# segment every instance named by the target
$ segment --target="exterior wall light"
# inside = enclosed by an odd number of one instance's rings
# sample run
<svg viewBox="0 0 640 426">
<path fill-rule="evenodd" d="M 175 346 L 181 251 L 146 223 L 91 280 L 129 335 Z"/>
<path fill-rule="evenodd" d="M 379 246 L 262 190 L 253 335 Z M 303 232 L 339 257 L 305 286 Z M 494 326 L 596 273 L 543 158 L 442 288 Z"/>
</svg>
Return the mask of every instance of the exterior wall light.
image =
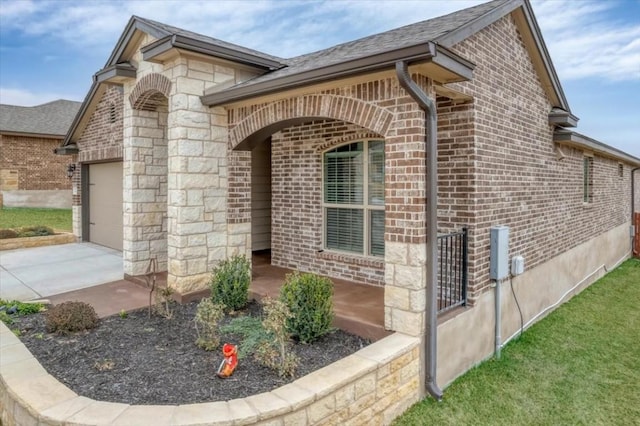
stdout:
<svg viewBox="0 0 640 426">
<path fill-rule="evenodd" d="M 71 179 L 73 176 L 76 169 L 76 164 L 69 164 L 67 168 L 67 177 Z"/>
</svg>

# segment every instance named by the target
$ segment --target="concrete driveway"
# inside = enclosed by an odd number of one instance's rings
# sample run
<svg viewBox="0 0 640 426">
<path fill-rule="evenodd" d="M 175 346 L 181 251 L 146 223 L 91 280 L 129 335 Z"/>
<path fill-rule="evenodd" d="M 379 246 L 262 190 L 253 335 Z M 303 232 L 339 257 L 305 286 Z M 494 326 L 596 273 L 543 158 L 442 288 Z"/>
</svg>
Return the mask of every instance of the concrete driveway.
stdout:
<svg viewBox="0 0 640 426">
<path fill-rule="evenodd" d="M 11 300 L 15 299 L 23 301 L 48 297 L 54 295 L 123 279 L 123 269 L 122 252 L 91 243 L 75 243 L 42 247 L 0 251 L 0 298 Z"/>
</svg>

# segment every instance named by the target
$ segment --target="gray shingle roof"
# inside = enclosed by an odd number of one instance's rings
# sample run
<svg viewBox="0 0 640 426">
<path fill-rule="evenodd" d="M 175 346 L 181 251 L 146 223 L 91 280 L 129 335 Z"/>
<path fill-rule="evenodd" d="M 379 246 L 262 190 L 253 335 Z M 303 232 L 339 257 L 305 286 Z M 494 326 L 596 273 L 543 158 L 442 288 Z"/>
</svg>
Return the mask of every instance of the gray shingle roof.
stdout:
<svg viewBox="0 0 640 426">
<path fill-rule="evenodd" d="M 0 104 L 0 132 L 28 133 L 65 136 L 73 120 L 81 105 L 81 102 L 65 100 L 58 100 L 36 106 L 28 107 Z"/>
<path fill-rule="evenodd" d="M 148 19 L 137 16 L 134 16 L 134 18 L 157 29 L 166 36 L 173 35 L 178 35 L 203 42 L 245 53 L 271 60 L 284 63 L 284 59 L 258 51 L 221 40 L 200 34 Z"/>
<path fill-rule="evenodd" d="M 511 0 L 495 0 L 490 2 L 420 22 L 334 46 L 330 48 L 284 60 L 288 66 L 252 79 L 231 87 L 229 89 L 246 86 L 328 66 L 388 51 L 416 45 L 431 41 L 438 42 L 440 38 Z"/>
</svg>

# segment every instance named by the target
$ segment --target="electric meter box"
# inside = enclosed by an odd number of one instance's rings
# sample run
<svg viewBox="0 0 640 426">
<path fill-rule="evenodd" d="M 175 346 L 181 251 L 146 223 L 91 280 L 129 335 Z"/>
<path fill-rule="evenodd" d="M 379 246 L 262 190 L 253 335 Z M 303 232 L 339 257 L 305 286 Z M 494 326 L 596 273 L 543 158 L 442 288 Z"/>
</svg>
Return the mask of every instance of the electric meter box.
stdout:
<svg viewBox="0 0 640 426">
<path fill-rule="evenodd" d="M 512 257 L 511 266 L 511 273 L 514 277 L 515 276 L 522 274 L 524 271 L 524 260 L 523 256 L 519 255 Z"/>
<path fill-rule="evenodd" d="M 495 226 L 490 229 L 490 278 L 496 280 L 501 280 L 509 277 L 509 258 L 508 254 L 509 250 L 509 228 L 505 226 Z"/>
</svg>

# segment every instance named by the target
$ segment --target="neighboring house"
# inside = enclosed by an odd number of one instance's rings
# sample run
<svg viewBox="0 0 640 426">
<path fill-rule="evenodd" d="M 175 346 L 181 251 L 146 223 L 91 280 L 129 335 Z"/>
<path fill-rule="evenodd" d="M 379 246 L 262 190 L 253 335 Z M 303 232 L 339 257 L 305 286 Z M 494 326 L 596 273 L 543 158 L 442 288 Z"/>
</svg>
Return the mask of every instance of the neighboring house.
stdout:
<svg viewBox="0 0 640 426">
<path fill-rule="evenodd" d="M 83 239 L 122 249 L 125 274 L 133 276 L 144 274 L 152 257 L 168 272 L 168 284 L 182 295 L 205 289 L 213 266 L 233 254 L 270 249 L 273 265 L 317 273 L 385 288 L 385 326 L 390 330 L 426 338 L 424 375 L 444 385 L 494 351 L 494 282 L 490 275 L 490 228 L 501 224 L 510 228 L 506 261 L 519 254 L 524 260 L 524 273 L 511 279 L 526 321 L 539 317 L 552 304 L 590 284 L 606 270 L 630 256 L 631 170 L 640 165 L 640 159 L 572 131 L 576 124 L 527 0 L 499 0 L 295 58 L 283 59 L 139 17 L 130 20 L 103 69 L 99 73 L 58 153 L 76 155 L 81 173 L 75 175 L 74 232 Z M 435 236 L 462 230 L 468 228 L 468 287 L 465 295 L 445 282 L 464 254 L 441 249 L 439 266 Z M 501 336 L 511 336 L 520 326 L 518 311 L 503 279 Z M 432 320 L 437 305 L 442 308 L 450 298 L 467 304 Z M 437 190 L 435 159 L 429 150 L 437 146 Z M 428 389 L 437 396 L 437 387 L 431 379 Z"/>
<path fill-rule="evenodd" d="M 28 107 L 0 104 L 0 200 L 8 207 L 46 207 L 71 208 L 71 181 L 68 176 L 68 166 L 76 162 L 54 154 L 54 149 L 60 146 L 82 103 L 65 100 L 58 100 L 36 106 Z"/>
</svg>

